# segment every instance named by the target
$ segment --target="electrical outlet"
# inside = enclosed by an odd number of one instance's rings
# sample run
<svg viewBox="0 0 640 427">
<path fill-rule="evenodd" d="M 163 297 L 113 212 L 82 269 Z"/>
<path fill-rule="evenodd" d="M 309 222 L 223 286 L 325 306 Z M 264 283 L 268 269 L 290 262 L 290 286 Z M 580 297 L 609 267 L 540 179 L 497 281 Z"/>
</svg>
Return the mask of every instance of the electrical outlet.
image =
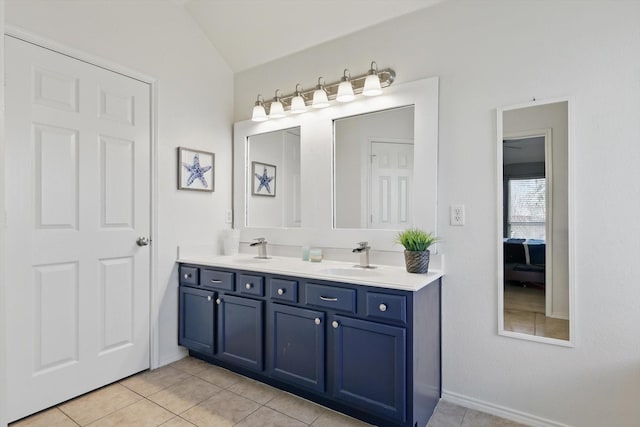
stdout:
<svg viewBox="0 0 640 427">
<path fill-rule="evenodd" d="M 461 226 L 465 225 L 465 205 L 451 205 L 450 210 L 450 225 L 455 226 Z"/>
<path fill-rule="evenodd" d="M 225 223 L 227 224 L 231 224 L 233 220 L 233 216 L 232 211 L 231 209 L 226 209 L 225 212 Z"/>
</svg>

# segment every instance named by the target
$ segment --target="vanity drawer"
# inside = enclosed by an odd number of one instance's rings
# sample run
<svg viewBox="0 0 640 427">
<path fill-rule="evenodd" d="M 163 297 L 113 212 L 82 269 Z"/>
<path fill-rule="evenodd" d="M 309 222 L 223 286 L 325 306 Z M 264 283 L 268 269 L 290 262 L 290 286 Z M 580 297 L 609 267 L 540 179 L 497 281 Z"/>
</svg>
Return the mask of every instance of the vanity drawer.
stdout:
<svg viewBox="0 0 640 427">
<path fill-rule="evenodd" d="M 356 290 L 338 287 L 309 283 L 307 283 L 305 288 L 306 304 L 315 306 L 328 308 L 352 313 L 356 313 Z"/>
<path fill-rule="evenodd" d="M 401 295 L 395 295 L 373 292 L 367 292 L 366 299 L 366 316 L 370 318 L 382 319 L 386 320 L 399 321 L 406 324 L 406 297 Z"/>
<path fill-rule="evenodd" d="M 264 296 L 264 278 L 260 276 L 244 274 L 239 274 L 237 278 L 237 289 L 243 294 L 258 296 Z"/>
<path fill-rule="evenodd" d="M 230 272 L 208 269 L 201 269 L 200 275 L 201 283 L 202 287 L 219 289 L 223 290 L 234 291 L 235 287 L 234 278 L 234 273 Z"/>
<path fill-rule="evenodd" d="M 298 282 L 296 281 L 281 279 L 271 278 L 269 282 L 270 294 L 271 299 L 297 303 L 298 286 Z"/>
<path fill-rule="evenodd" d="M 180 278 L 179 283 L 184 285 L 188 285 L 197 286 L 199 282 L 198 269 L 197 267 L 180 266 L 179 275 Z"/>
</svg>

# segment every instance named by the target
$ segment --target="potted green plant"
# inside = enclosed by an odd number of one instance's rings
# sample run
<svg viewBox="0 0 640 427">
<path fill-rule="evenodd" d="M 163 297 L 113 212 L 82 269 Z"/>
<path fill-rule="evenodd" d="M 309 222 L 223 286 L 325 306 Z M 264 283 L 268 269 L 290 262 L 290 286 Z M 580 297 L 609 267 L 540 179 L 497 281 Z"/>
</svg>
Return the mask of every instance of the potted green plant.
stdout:
<svg viewBox="0 0 640 427">
<path fill-rule="evenodd" d="M 402 245 L 405 249 L 404 253 L 407 272 L 412 273 L 427 273 L 429 264 L 430 254 L 429 247 L 433 244 L 438 241 L 438 238 L 429 233 L 417 228 L 410 228 L 398 233 L 396 242 Z"/>
</svg>

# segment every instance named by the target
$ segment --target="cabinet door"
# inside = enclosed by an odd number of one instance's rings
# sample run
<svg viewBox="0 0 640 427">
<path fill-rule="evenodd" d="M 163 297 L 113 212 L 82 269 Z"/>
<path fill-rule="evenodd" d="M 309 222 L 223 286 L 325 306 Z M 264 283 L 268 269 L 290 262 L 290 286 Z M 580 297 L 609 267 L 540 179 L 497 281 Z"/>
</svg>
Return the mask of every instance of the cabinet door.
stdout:
<svg viewBox="0 0 640 427">
<path fill-rule="evenodd" d="M 268 306 L 268 339 L 272 340 L 271 369 L 270 374 L 274 377 L 305 388 L 320 392 L 325 392 L 325 313 L 317 311 L 282 305 L 273 303 Z"/>
<path fill-rule="evenodd" d="M 333 361 L 333 394 L 335 398 L 359 408 L 401 422 L 406 421 L 406 329 L 402 328 L 336 315 L 332 317 Z"/>
<path fill-rule="evenodd" d="M 221 295 L 218 299 L 218 357 L 233 364 L 258 371 L 263 371 L 264 335 L 263 320 L 264 302 L 262 301 L 228 295 Z"/>
<path fill-rule="evenodd" d="M 215 351 L 214 342 L 214 305 L 215 293 L 210 291 L 181 286 L 179 286 L 179 344 L 197 352 L 208 355 L 213 355 Z"/>
</svg>

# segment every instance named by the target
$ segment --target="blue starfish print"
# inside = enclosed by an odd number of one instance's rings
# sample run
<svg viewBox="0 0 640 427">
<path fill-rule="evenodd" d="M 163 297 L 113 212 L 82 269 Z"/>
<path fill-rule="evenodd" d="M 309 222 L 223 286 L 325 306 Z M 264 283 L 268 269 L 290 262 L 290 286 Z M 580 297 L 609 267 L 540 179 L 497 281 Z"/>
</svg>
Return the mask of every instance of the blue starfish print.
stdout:
<svg viewBox="0 0 640 427">
<path fill-rule="evenodd" d="M 260 185 L 258 187 L 255 193 L 259 193 L 263 186 L 264 187 L 270 195 L 271 193 L 270 187 L 270 183 L 274 178 L 273 176 L 269 177 L 267 173 L 267 168 L 265 167 L 262 175 L 255 173 L 255 177 L 260 181 Z"/>
<path fill-rule="evenodd" d="M 210 170 L 213 166 L 200 166 L 199 158 L 199 154 L 194 154 L 193 164 L 190 164 L 183 162 L 183 166 L 190 174 L 188 179 L 186 185 L 189 186 L 197 179 L 199 179 L 205 188 L 208 188 L 208 184 L 204 176 L 204 174 Z"/>
</svg>

